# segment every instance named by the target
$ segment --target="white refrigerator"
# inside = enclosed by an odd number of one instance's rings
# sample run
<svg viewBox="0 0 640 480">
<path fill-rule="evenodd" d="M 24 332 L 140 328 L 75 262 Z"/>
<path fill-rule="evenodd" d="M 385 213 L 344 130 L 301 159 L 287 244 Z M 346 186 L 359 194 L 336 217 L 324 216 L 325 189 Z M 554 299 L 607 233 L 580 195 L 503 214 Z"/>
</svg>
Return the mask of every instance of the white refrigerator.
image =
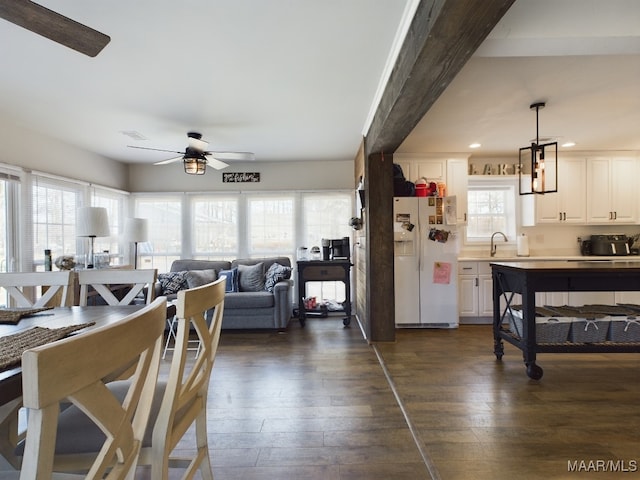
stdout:
<svg viewBox="0 0 640 480">
<path fill-rule="evenodd" d="M 456 224 L 456 197 L 395 197 L 393 214 L 394 246 L 395 323 L 398 328 L 408 327 L 419 328 L 457 328 L 459 323 L 457 281 L 457 262 L 460 241 Z"/>
</svg>

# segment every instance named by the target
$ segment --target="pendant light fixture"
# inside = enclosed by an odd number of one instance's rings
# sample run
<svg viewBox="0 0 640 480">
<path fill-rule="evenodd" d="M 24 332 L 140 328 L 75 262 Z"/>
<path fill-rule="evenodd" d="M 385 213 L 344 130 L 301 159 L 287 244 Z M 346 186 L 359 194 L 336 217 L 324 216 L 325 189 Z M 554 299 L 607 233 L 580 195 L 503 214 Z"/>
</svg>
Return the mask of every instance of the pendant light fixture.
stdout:
<svg viewBox="0 0 640 480">
<path fill-rule="evenodd" d="M 538 118 L 539 110 L 545 107 L 545 102 L 537 102 L 530 105 L 530 109 L 535 109 L 536 113 L 536 140 L 532 141 L 530 146 L 519 148 L 519 195 L 557 193 L 557 171 L 558 166 L 557 151 L 557 142 L 553 142 L 540 144 L 539 131 L 539 122 Z M 530 174 L 530 180 L 526 177 Z"/>
</svg>

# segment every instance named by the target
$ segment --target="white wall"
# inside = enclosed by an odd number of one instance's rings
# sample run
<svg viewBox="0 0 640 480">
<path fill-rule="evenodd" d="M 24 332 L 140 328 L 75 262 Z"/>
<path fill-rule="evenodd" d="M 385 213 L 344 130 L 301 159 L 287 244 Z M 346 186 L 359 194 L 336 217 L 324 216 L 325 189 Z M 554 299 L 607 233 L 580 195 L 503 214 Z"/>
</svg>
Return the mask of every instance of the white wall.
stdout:
<svg viewBox="0 0 640 480">
<path fill-rule="evenodd" d="M 128 165 L 81 149 L 0 119 L 0 163 L 52 174 L 131 192 L 251 191 L 280 190 L 353 189 L 354 179 L 353 160 L 337 161 L 293 162 L 253 162 L 235 163 L 223 171 L 232 172 L 258 172 L 262 175 L 260 183 L 222 183 L 222 172 L 209 168 L 204 176 L 185 175 L 181 163 L 159 166 L 136 164 Z"/>
<path fill-rule="evenodd" d="M 0 119 L 0 162 L 5 164 L 18 166 L 27 169 L 44 172 L 126 191 L 128 174 L 126 164 L 83 150 L 60 141 L 15 125 Z"/>
<path fill-rule="evenodd" d="M 208 167 L 206 173 L 200 176 L 185 174 L 181 162 L 161 166 L 134 164 L 129 166 L 129 184 L 127 190 L 133 192 L 195 192 L 218 191 L 236 191 L 321 190 L 326 189 L 349 190 L 354 188 L 354 168 L 353 159 L 343 161 L 279 162 L 236 162 L 220 172 Z M 260 172 L 260 183 L 222 183 L 222 172 Z"/>
</svg>

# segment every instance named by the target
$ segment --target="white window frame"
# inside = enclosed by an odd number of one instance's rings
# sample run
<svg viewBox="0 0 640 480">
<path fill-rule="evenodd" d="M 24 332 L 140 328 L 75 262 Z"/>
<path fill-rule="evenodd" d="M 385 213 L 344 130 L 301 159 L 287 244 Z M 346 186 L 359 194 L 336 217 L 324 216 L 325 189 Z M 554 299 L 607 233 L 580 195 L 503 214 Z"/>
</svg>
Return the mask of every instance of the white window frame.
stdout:
<svg viewBox="0 0 640 480">
<path fill-rule="evenodd" d="M 467 200 L 468 221 L 465 229 L 465 244 L 472 245 L 480 245 L 490 243 L 492 232 L 499 230 L 506 234 L 510 242 L 514 241 L 519 223 L 519 208 L 518 181 L 517 177 L 499 177 L 495 176 L 491 177 L 487 176 L 483 177 L 478 176 L 474 178 L 470 177 L 468 183 Z M 472 198 L 473 193 L 481 190 L 492 191 L 504 191 L 507 195 L 504 212 L 495 211 L 492 215 L 504 217 L 505 226 L 495 226 L 492 230 L 485 235 L 473 235 L 474 202 Z"/>
</svg>

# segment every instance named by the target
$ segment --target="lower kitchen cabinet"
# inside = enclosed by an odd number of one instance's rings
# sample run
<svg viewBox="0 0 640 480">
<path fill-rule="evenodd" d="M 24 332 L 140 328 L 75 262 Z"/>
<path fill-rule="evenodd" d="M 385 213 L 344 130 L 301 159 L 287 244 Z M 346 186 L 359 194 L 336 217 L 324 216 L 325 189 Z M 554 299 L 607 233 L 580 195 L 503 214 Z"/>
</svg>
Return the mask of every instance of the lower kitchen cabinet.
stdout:
<svg viewBox="0 0 640 480">
<path fill-rule="evenodd" d="M 492 324 L 493 312 L 493 283 L 490 265 L 490 261 L 460 261 L 458 265 L 458 305 L 460 324 Z M 537 306 L 549 305 L 554 306 L 579 306 L 589 304 L 600 304 L 613 305 L 621 303 L 627 303 L 640 305 L 640 292 L 615 292 L 611 291 L 595 292 L 536 292 L 535 302 Z M 520 294 L 515 294 L 511 302 L 512 306 L 521 304 L 521 298 Z M 505 299 L 501 297 L 501 312 L 505 312 L 506 304 Z"/>
<path fill-rule="evenodd" d="M 492 323 L 493 313 L 493 283 L 489 261 L 483 262 L 463 262 L 458 263 L 458 295 L 460 323 L 464 324 L 479 323 Z M 521 296 L 515 295 L 512 303 L 519 303 Z M 506 304 L 505 300 L 501 298 L 501 311 L 504 311 Z"/>
<path fill-rule="evenodd" d="M 565 305 L 574 306 L 580 306 L 590 304 L 595 304 L 614 305 L 622 303 L 636 304 L 640 305 L 640 292 L 631 291 L 627 292 L 617 292 L 606 291 L 602 292 L 536 292 L 536 305 L 542 305 L 561 306 Z"/>
</svg>

